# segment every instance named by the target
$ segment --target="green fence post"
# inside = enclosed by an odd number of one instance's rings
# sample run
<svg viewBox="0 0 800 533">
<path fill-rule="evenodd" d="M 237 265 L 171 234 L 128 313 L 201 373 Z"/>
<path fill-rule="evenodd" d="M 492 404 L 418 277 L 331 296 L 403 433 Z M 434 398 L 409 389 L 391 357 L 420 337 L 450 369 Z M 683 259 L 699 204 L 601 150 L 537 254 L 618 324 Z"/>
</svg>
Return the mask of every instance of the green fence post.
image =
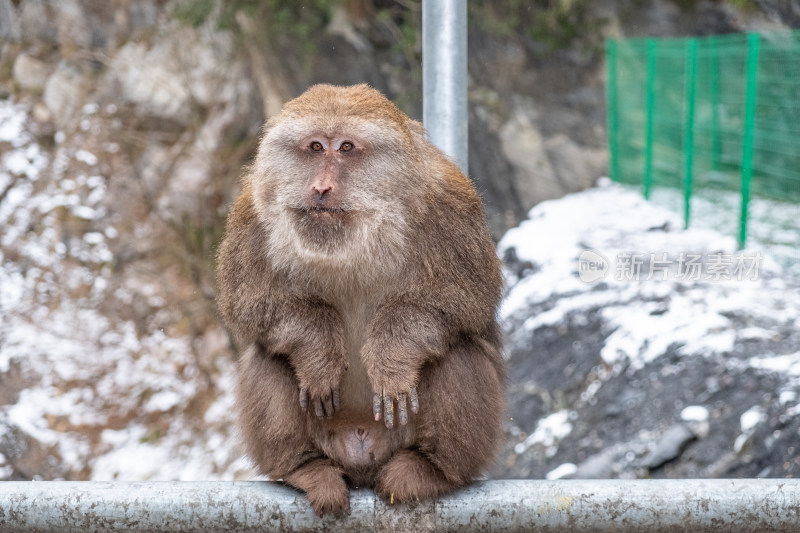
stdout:
<svg viewBox="0 0 800 533">
<path fill-rule="evenodd" d="M 608 136 L 610 159 L 610 172 L 612 180 L 621 181 L 618 162 L 618 117 L 617 100 L 618 96 L 617 91 L 617 42 L 613 39 L 608 39 L 606 49 L 607 83 L 607 108 Z"/>
<path fill-rule="evenodd" d="M 694 149 L 694 120 L 697 50 L 698 44 L 696 39 L 689 39 L 686 44 L 686 62 L 685 73 L 686 77 L 685 96 L 684 147 L 684 177 L 683 181 L 684 195 L 684 228 L 688 228 L 690 216 L 690 201 L 692 188 Z"/>
<path fill-rule="evenodd" d="M 753 158 L 757 80 L 759 45 L 759 35 L 750 33 L 748 37 L 748 48 L 746 70 L 746 87 L 744 116 L 741 173 L 741 205 L 739 235 L 739 247 L 743 248 L 746 240 L 746 236 L 750 190 L 753 168 Z"/>
<path fill-rule="evenodd" d="M 655 39 L 648 39 L 647 44 L 647 67 L 646 90 L 646 132 L 644 182 L 644 197 L 649 200 L 652 183 L 653 132 L 654 96 L 655 91 L 654 87 L 656 64 L 656 43 Z"/>
<path fill-rule="evenodd" d="M 720 131 L 719 108 L 719 60 L 717 42 L 716 36 L 711 36 L 708 42 L 709 46 L 710 68 L 710 93 L 711 115 L 711 167 L 713 171 L 719 171 L 720 149 Z"/>
</svg>

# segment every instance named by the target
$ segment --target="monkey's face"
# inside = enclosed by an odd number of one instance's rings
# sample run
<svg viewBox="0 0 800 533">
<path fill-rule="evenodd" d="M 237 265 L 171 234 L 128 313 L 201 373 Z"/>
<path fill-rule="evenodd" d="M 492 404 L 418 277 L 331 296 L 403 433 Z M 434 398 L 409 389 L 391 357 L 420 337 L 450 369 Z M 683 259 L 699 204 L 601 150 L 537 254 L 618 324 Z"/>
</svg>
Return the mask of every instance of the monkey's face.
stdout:
<svg viewBox="0 0 800 533">
<path fill-rule="evenodd" d="M 362 211 L 367 205 L 359 205 L 358 187 L 353 186 L 352 179 L 358 180 L 361 169 L 371 148 L 361 136 L 345 130 L 331 132 L 317 131 L 301 139 L 295 147 L 295 153 L 299 166 L 306 169 L 306 175 L 290 185 L 300 185 L 299 190 L 290 191 L 291 197 L 286 199 L 289 207 L 299 220 L 307 220 L 322 224 L 342 224 L 357 208 Z"/>
<path fill-rule="evenodd" d="M 416 154 L 408 127 L 397 116 L 384 117 L 379 110 L 346 105 L 346 89 L 330 87 L 324 90 L 332 94 L 307 101 L 314 88 L 286 106 L 290 109 L 268 123 L 252 174 L 256 205 L 263 222 L 270 227 L 273 250 L 285 250 L 292 245 L 294 252 L 310 259 L 334 259 L 351 262 L 355 255 L 374 255 L 380 249 L 398 245 L 403 238 L 409 208 L 410 190 L 415 190 Z M 382 100 L 381 105 L 389 106 L 399 113 L 392 103 L 374 91 Z"/>
</svg>

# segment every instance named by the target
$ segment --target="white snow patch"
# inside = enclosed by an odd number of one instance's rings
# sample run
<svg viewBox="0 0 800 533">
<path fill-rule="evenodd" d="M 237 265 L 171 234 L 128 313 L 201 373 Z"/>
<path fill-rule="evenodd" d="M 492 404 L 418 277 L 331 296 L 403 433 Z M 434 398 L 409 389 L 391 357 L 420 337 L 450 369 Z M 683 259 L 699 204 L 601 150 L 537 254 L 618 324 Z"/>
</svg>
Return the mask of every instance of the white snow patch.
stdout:
<svg viewBox="0 0 800 533">
<path fill-rule="evenodd" d="M 767 356 L 755 357 L 748 360 L 748 363 L 751 367 L 770 371 L 784 373 L 794 377 L 800 377 L 800 351 L 792 354 L 773 356 Z"/>
<path fill-rule="evenodd" d="M 765 269 L 781 268 L 796 277 L 800 276 L 800 263 L 797 259 L 797 251 L 800 246 L 800 233 L 798 223 L 798 207 L 796 203 L 779 201 L 753 196 L 748 205 L 748 220 L 747 245 L 748 250 L 758 250 L 764 252 L 766 261 Z M 740 192 L 706 189 L 701 189 L 693 192 L 691 203 L 691 227 L 723 232 L 733 236 L 738 230 L 741 201 Z M 668 208 L 678 213 L 681 212 L 683 201 L 682 190 L 659 187 L 654 189 L 651 199 L 654 204 Z"/>
<path fill-rule="evenodd" d="M 754 406 L 740 416 L 740 421 L 741 431 L 744 433 L 748 433 L 754 429 L 757 425 L 765 419 L 765 414 L 761 408 L 757 406 Z"/>
<path fill-rule="evenodd" d="M 546 480 L 556 480 L 574 474 L 577 470 L 577 466 L 573 463 L 563 463 L 557 467 L 546 474 Z"/>
<path fill-rule="evenodd" d="M 789 403 L 794 402 L 797 398 L 797 392 L 790 390 L 785 390 L 780 393 L 779 398 L 779 402 L 781 405 L 785 405 Z"/>
<path fill-rule="evenodd" d="M 683 421 L 690 422 L 706 422 L 709 418 L 709 410 L 702 406 L 687 406 L 681 411 L 680 416 Z"/>
<path fill-rule="evenodd" d="M 510 270 L 506 272 L 508 291 L 499 313 L 503 322 L 520 324 L 514 334 L 529 334 L 538 328 L 562 325 L 571 317 L 579 318 L 595 311 L 608 335 L 600 355 L 607 364 L 628 364 L 637 369 L 671 350 L 681 356 L 727 355 L 734 351 L 737 340 L 771 339 L 775 336 L 766 329 L 754 327 L 738 330 L 731 317 L 745 313 L 755 321 L 760 318 L 792 327 L 800 313 L 800 299 L 778 275 L 780 268 L 764 253 L 759 257 L 752 249 L 737 253 L 735 240 L 710 229 L 693 227 L 683 231 L 681 216 L 642 198 L 640 193 L 604 180 L 603 186 L 539 204 L 530 211 L 528 219 L 505 234 L 498 247 L 499 256 L 506 257 L 512 248 L 519 261 L 532 266 L 519 280 Z M 593 283 L 581 281 L 577 258 L 588 249 L 600 254 L 610 263 L 604 278 Z M 715 280 L 711 270 L 716 261 L 728 261 L 731 266 L 744 258 L 756 261 L 761 257 L 756 276 Z M 687 278 L 685 271 L 678 272 L 679 261 L 693 255 L 701 257 L 701 279 Z M 644 260 L 638 276 L 625 276 L 623 259 L 634 253 Z M 656 270 L 659 260 L 667 265 L 662 272 Z"/>
<path fill-rule="evenodd" d="M 759 327 L 749 327 L 738 330 L 736 334 L 738 339 L 745 340 L 767 340 L 776 338 L 777 334 L 775 332 Z"/>
<path fill-rule="evenodd" d="M 570 411 L 566 410 L 562 410 L 551 414 L 544 418 L 540 419 L 534 432 L 527 437 L 522 443 L 518 443 L 514 449 L 517 454 L 522 454 L 533 445 L 540 444 L 549 447 L 556 445 L 558 441 L 568 436 L 574 428 L 570 422 Z"/>
<path fill-rule="evenodd" d="M 21 104 L 15 104 L 9 100 L 0 101 L 0 142 L 7 142 L 16 147 L 26 143 L 30 140 L 30 136 L 24 128 L 27 118 L 28 107 Z"/>
<path fill-rule="evenodd" d="M 75 154 L 75 158 L 79 161 L 83 162 L 90 166 L 95 166 L 98 161 L 97 157 L 93 154 L 85 150 L 78 150 Z"/>
</svg>

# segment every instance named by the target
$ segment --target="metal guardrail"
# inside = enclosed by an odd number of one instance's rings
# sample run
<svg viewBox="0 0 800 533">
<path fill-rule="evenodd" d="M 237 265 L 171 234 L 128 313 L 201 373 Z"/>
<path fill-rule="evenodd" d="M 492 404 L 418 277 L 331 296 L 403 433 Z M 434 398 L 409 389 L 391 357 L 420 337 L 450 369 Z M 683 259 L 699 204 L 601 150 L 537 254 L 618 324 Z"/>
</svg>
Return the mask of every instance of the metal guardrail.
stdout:
<svg viewBox="0 0 800 533">
<path fill-rule="evenodd" d="M 354 491 L 351 496 L 351 515 L 341 518 L 315 516 L 303 495 L 281 484 L 266 482 L 0 482 L 0 532 L 79 532 L 122 531 L 174 532 L 207 531 L 229 532 L 270 531 L 483 532 L 601 532 L 605 531 L 666 532 L 800 532 L 800 479 L 740 479 L 736 480 L 575 480 L 541 481 L 517 480 L 481 482 L 433 502 L 424 502 L 415 506 L 389 505 L 367 490 Z"/>
</svg>

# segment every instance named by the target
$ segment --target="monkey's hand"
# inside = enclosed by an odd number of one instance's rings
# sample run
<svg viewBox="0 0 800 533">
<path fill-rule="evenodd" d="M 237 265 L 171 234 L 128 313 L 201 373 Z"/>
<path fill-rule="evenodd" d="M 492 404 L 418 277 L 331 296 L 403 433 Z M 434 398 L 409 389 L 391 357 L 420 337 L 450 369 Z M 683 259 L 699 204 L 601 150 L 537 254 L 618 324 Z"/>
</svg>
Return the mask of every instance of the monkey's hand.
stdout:
<svg viewBox="0 0 800 533">
<path fill-rule="evenodd" d="M 416 387 L 413 383 L 402 383 L 397 381 L 378 378 L 372 383 L 377 390 L 373 396 L 373 413 L 377 422 L 383 416 L 386 427 L 392 429 L 394 422 L 395 402 L 397 407 L 399 425 L 406 425 L 408 421 L 408 406 L 415 415 L 419 409 L 419 401 Z"/>
<path fill-rule="evenodd" d="M 340 409 L 340 401 L 339 386 L 342 374 L 348 367 L 341 358 L 333 357 L 325 359 L 325 364 L 319 365 L 305 364 L 296 369 L 299 385 L 299 402 L 303 411 L 308 411 L 309 405 L 318 418 L 331 418 L 336 411 Z M 319 358 L 314 359 L 319 363 Z"/>
<path fill-rule="evenodd" d="M 379 307 L 369 326 L 369 330 L 361 354 L 373 391 L 373 412 L 376 422 L 383 416 L 386 428 L 392 428 L 395 423 L 394 413 L 396 404 L 399 425 L 407 425 L 409 418 L 409 406 L 412 413 L 417 413 L 419 409 L 419 400 L 417 388 L 420 382 L 420 374 L 426 362 L 444 353 L 447 347 L 446 330 L 435 307 L 426 305 L 413 295 L 400 295 L 390 299 Z"/>
</svg>

